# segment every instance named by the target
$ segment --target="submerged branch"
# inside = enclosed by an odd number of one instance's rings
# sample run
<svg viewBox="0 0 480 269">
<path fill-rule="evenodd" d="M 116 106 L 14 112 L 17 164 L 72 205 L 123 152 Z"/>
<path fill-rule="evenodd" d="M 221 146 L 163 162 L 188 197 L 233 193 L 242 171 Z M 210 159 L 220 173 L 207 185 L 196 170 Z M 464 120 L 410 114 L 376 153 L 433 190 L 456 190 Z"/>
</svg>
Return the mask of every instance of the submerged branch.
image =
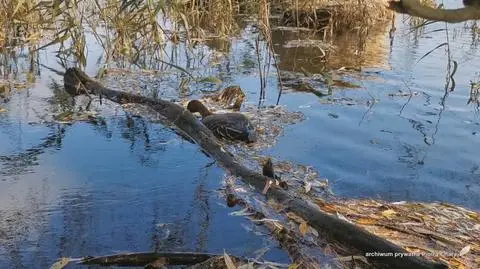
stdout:
<svg viewBox="0 0 480 269">
<path fill-rule="evenodd" d="M 145 266 L 152 263 L 160 261 L 164 265 L 192 265 L 200 263 L 219 255 L 201 253 L 173 252 L 145 252 L 141 253 L 133 253 L 105 256 L 85 258 L 78 263 L 86 265 L 117 266 Z"/>
<path fill-rule="evenodd" d="M 70 68 L 65 72 L 64 81 L 66 91 L 74 95 L 84 92 L 105 97 L 114 102 L 122 104 L 129 103 L 137 103 L 149 106 L 160 114 L 178 130 L 192 138 L 195 142 L 224 168 L 234 175 L 239 176 L 245 182 L 261 192 L 269 178 L 240 164 L 231 153 L 223 149 L 210 130 L 206 127 L 193 115 L 189 111 L 177 104 L 160 99 L 154 99 L 109 89 L 88 77 L 84 72 L 75 68 Z M 381 268 L 447 268 L 444 264 L 434 263 L 422 257 L 414 256 L 393 257 L 394 253 L 406 253 L 406 250 L 357 226 L 322 211 L 312 203 L 298 198 L 277 186 L 274 183 L 267 193 L 267 198 L 273 199 L 282 204 L 289 210 L 307 220 L 308 224 L 317 230 L 321 235 L 346 247 L 357 249 L 356 253 L 365 256 L 372 263 Z M 393 256 L 375 255 L 367 255 L 367 253 L 391 253 Z"/>
</svg>

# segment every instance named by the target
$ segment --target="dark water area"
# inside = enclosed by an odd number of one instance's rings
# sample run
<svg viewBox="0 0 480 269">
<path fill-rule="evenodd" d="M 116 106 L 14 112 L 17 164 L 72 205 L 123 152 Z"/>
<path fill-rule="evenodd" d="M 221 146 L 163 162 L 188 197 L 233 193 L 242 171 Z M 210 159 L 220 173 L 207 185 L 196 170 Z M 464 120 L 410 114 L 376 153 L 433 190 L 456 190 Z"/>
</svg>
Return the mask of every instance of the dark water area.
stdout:
<svg viewBox="0 0 480 269">
<path fill-rule="evenodd" d="M 55 102 L 58 98 L 51 86 L 52 80 L 62 84 L 61 77 L 43 68 L 33 86 L 13 94 L 7 103 L 1 104 L 8 111 L 0 114 L 0 268 L 48 268 L 59 257 L 77 257 L 139 251 L 197 251 L 252 256 L 260 249 L 269 248 L 264 259 L 285 263 L 289 262 L 287 254 L 267 236 L 259 235 L 264 230 L 242 217 L 228 215 L 235 209 L 227 208 L 219 193 L 224 172 L 194 145 L 182 139 L 161 125 L 134 117 L 133 127 L 121 110 L 111 104 L 102 109 L 106 124 L 77 123 L 70 125 L 43 123 L 42 115 L 58 113 Z M 478 156 L 480 137 L 480 122 L 478 110 L 472 105 L 467 105 L 471 80 L 479 79 L 480 53 L 469 29 L 462 24 L 448 25 L 452 57 L 458 62 L 455 90 L 446 94 L 444 89 L 448 60 L 443 47 L 416 63 L 423 55 L 446 40 L 444 32 L 427 33 L 446 25 L 439 23 L 428 26 L 422 33 L 412 31 L 399 15 L 392 45 L 386 32 L 367 38 L 367 47 L 362 58 L 351 49 L 356 40 L 349 40 L 349 48 L 333 56 L 330 63 L 334 68 L 362 66 L 362 72 L 347 72 L 342 79 L 357 83 L 361 88 L 334 88 L 333 95 L 320 98 L 312 93 L 284 91 L 279 102 L 290 110 L 305 113 L 306 121 L 288 127 L 275 145 L 264 152 L 274 158 L 312 166 L 328 179 L 334 193 L 340 197 L 451 203 L 480 210 L 480 160 Z M 248 94 L 248 102 L 256 103 L 259 98 L 259 82 L 251 28 L 247 28 L 240 37 L 233 40 L 231 51 L 216 64 L 201 68 L 194 63 L 190 67 L 203 76 L 216 75 L 226 84 L 240 84 Z M 318 54 L 318 50 L 284 46 L 297 37 L 296 33 L 274 30 L 273 35 L 282 70 L 318 73 L 321 67 L 312 56 Z M 265 105 L 275 105 L 279 92 L 275 70 L 268 76 Z M 92 76 L 99 69 L 96 60 L 101 53 L 91 49 L 86 71 Z M 40 60 L 46 65 L 55 66 L 52 51 L 41 53 Z M 159 84 L 175 87 L 179 82 L 170 80 Z M 417 93 L 410 96 L 399 96 L 398 91 Z M 203 50 L 211 58 L 214 53 L 206 46 Z M 187 60 L 179 53 L 178 65 Z M 350 100 L 351 106 L 334 100 Z"/>
</svg>

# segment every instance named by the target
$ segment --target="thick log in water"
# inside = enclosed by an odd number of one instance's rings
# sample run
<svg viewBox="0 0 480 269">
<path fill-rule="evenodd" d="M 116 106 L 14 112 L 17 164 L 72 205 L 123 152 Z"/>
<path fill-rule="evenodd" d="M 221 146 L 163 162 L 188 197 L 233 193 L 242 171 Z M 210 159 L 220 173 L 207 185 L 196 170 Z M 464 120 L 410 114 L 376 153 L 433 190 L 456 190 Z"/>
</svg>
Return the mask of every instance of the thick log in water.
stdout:
<svg viewBox="0 0 480 269">
<path fill-rule="evenodd" d="M 234 175 L 241 177 L 243 181 L 254 187 L 261 192 L 269 178 L 240 164 L 229 152 L 223 149 L 210 130 L 203 125 L 199 120 L 186 109 L 175 103 L 159 99 L 153 99 L 133 94 L 109 89 L 89 77 L 79 69 L 69 68 L 64 75 L 65 90 L 73 95 L 83 94 L 87 93 L 101 96 L 119 104 L 136 103 L 149 106 L 163 116 L 175 129 L 191 138 L 221 166 Z M 296 198 L 289 193 L 273 184 L 266 196 L 285 206 L 286 210 L 291 211 L 303 218 L 323 236 L 348 248 L 356 250 L 357 255 L 363 255 L 378 268 L 448 268 L 445 264 L 434 263 L 422 257 L 405 255 L 396 257 L 395 253 L 407 253 L 406 250 L 361 228 L 322 211 L 313 203 Z"/>
</svg>

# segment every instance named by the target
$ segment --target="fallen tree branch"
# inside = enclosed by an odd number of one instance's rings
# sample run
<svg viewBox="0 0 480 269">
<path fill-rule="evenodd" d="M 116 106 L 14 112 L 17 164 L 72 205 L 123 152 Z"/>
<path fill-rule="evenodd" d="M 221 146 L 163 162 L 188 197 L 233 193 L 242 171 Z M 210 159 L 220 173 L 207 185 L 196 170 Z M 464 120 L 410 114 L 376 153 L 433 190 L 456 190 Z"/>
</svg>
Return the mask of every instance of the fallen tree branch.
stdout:
<svg viewBox="0 0 480 269">
<path fill-rule="evenodd" d="M 66 71 L 64 78 L 65 90 L 74 96 L 84 92 L 99 95 L 119 104 L 132 103 L 147 105 L 159 113 L 169 122 L 174 124 L 174 128 L 189 136 L 220 165 L 234 175 L 241 177 L 243 181 L 252 186 L 261 192 L 269 179 L 261 174 L 251 170 L 237 162 L 233 156 L 221 146 L 210 130 L 206 127 L 193 115 L 189 111 L 177 104 L 165 100 L 148 98 L 142 96 L 109 89 L 92 79 L 79 69 L 71 68 Z M 385 268 L 447 268 L 445 264 L 435 263 L 418 256 L 404 256 L 400 258 L 394 257 L 394 253 L 406 253 L 406 250 L 361 228 L 322 211 L 315 204 L 297 198 L 275 185 L 268 191 L 267 196 L 282 204 L 291 211 L 305 219 L 311 226 L 328 239 L 357 250 L 359 254 L 366 256 L 369 262 L 374 264 L 378 267 Z M 393 256 L 368 255 L 366 253 L 391 253 Z"/>
<path fill-rule="evenodd" d="M 480 8 L 475 6 L 471 6 L 463 8 L 455 9 L 439 9 L 430 7 L 423 5 L 417 0 L 401 0 L 399 1 L 389 1 L 389 8 L 399 13 L 403 13 L 433 21 L 442 21 L 452 23 L 457 23 L 466 21 L 471 20 L 480 20 Z"/>
</svg>

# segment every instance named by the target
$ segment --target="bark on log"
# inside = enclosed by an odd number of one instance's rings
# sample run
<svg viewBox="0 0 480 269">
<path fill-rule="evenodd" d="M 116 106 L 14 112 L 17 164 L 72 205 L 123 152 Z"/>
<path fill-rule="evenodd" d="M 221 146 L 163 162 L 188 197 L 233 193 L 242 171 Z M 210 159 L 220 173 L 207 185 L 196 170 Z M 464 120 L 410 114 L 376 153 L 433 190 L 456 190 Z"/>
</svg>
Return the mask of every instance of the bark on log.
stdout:
<svg viewBox="0 0 480 269">
<path fill-rule="evenodd" d="M 66 71 L 64 78 L 65 90 L 74 95 L 85 93 L 99 95 L 119 104 L 136 103 L 148 105 L 166 118 L 179 131 L 189 136 L 221 166 L 234 175 L 241 177 L 243 181 L 254 187 L 261 192 L 269 178 L 238 163 L 231 154 L 222 148 L 210 130 L 203 125 L 198 119 L 187 110 L 179 105 L 171 102 L 159 99 L 154 99 L 109 89 L 88 77 L 84 72 L 75 68 L 71 68 Z M 330 240 L 335 241 L 344 246 L 355 249 L 362 255 L 366 256 L 367 253 L 391 253 L 393 256 L 367 256 L 368 261 L 380 268 L 419 268 L 448 268 L 445 264 L 435 263 L 418 256 L 406 256 L 402 258 L 394 257 L 395 253 L 407 253 L 406 250 L 361 228 L 322 211 L 313 203 L 296 198 L 274 184 L 267 193 L 267 197 L 273 199 L 282 204 L 291 211 L 307 220 L 308 224 Z"/>
<path fill-rule="evenodd" d="M 418 17 L 434 21 L 442 21 L 446 22 L 455 23 L 463 22 L 469 20 L 480 20 L 480 7 L 474 6 L 456 9 L 438 9 L 430 7 L 423 5 L 417 0 L 401 0 L 399 1 L 389 1 L 389 8 L 399 13 L 409 14 L 409 15 Z"/>
</svg>

